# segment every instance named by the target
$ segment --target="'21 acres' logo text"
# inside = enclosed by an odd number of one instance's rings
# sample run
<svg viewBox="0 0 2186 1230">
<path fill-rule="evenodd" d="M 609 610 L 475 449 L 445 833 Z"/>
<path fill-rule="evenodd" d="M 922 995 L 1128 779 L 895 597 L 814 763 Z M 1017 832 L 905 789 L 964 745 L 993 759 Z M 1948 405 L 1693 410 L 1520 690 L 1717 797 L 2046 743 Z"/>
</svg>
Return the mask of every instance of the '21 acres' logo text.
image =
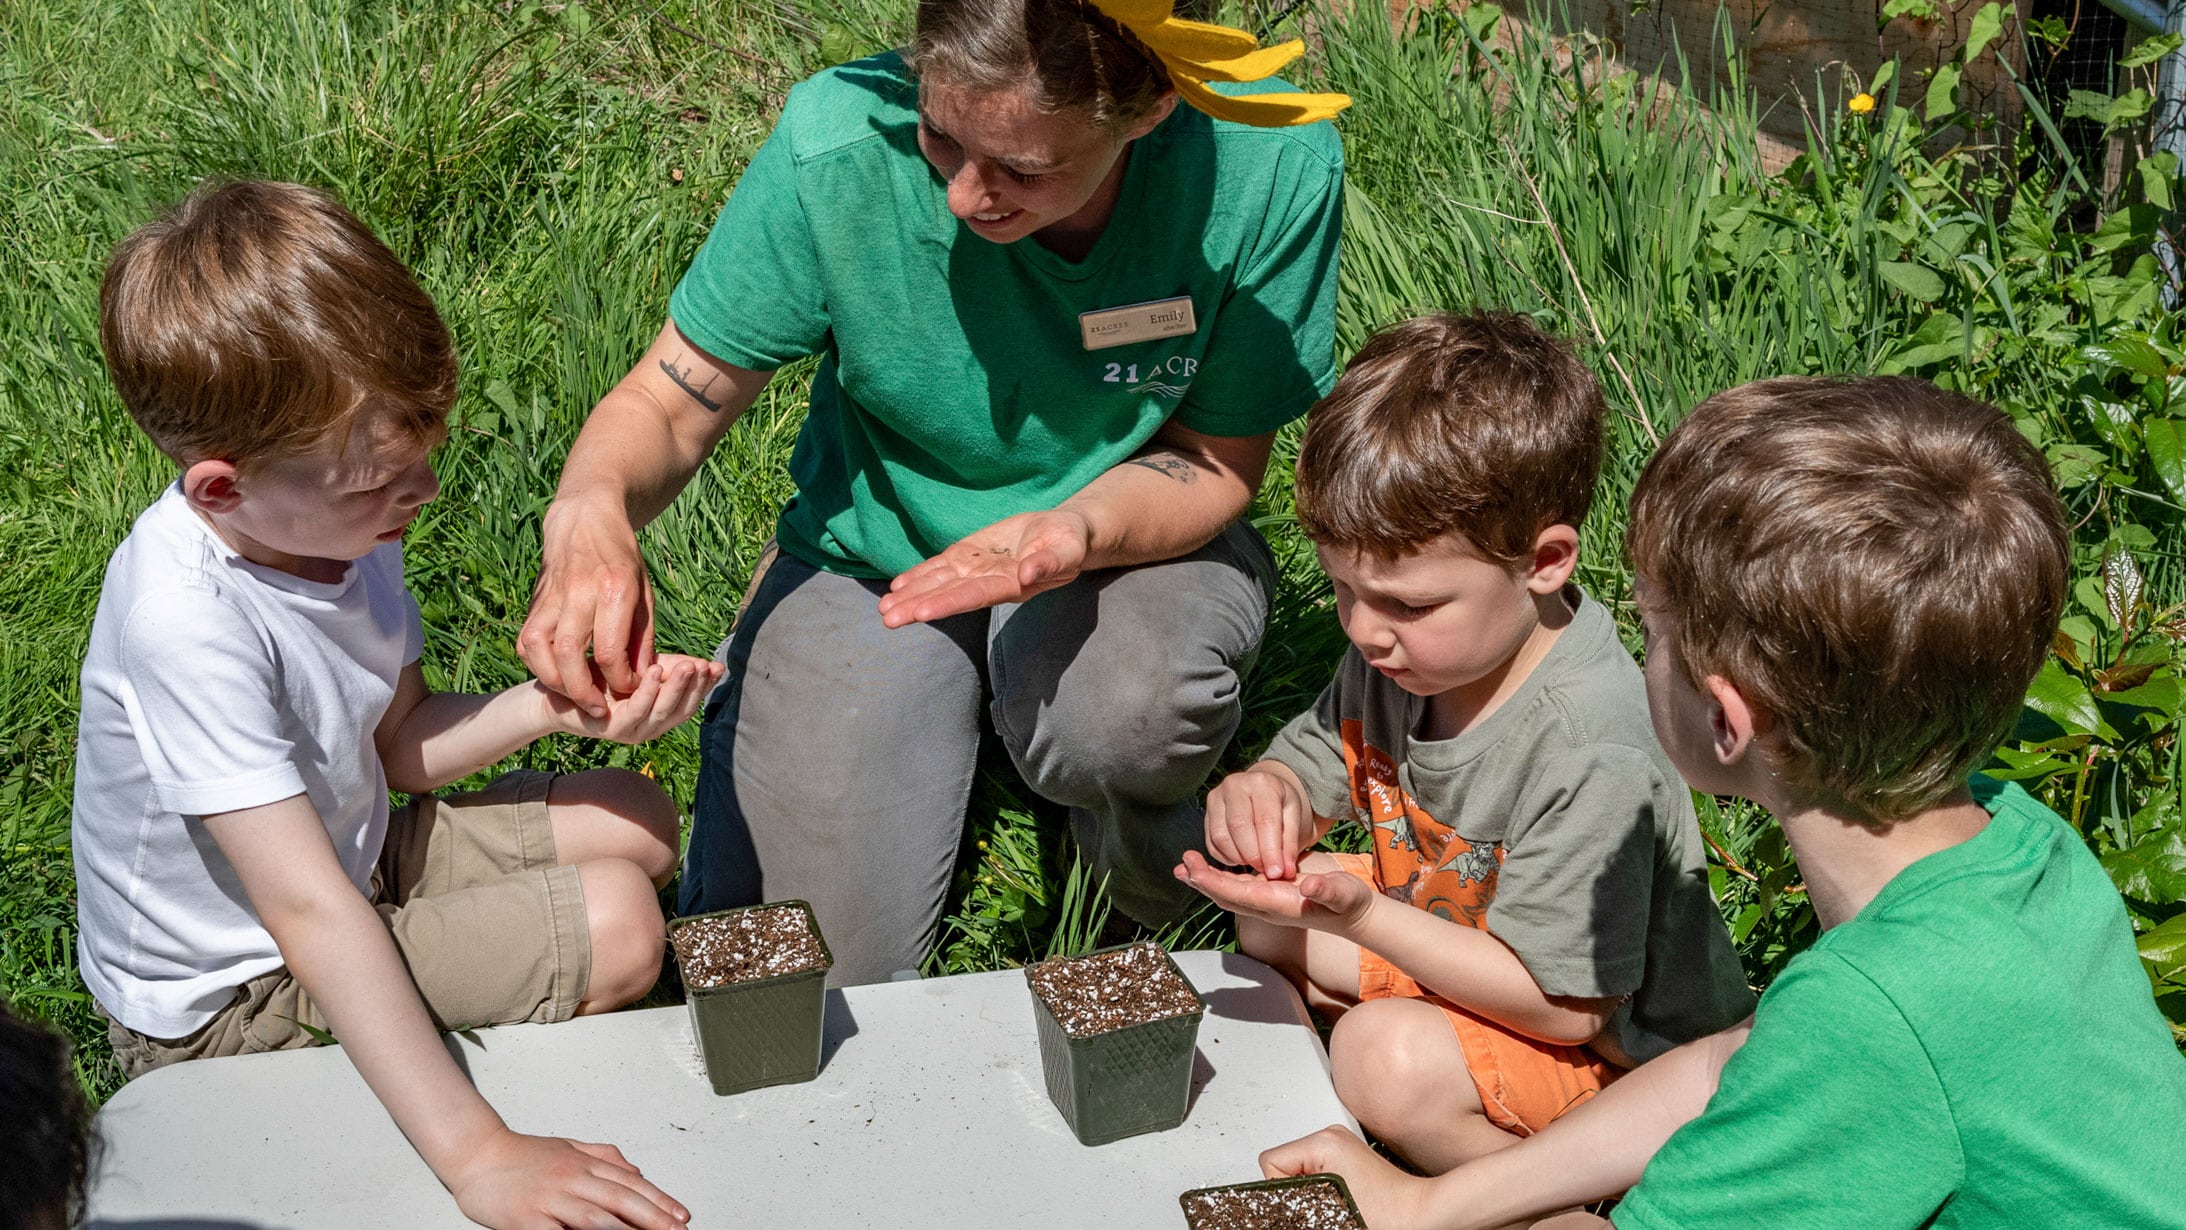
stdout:
<svg viewBox="0 0 2186 1230">
<path fill-rule="evenodd" d="M 1199 366 L 1199 359 L 1181 355 L 1147 364 L 1109 362 L 1103 365 L 1102 382 L 1126 384 L 1132 393 L 1152 393 L 1161 397 L 1182 398 Z"/>
</svg>

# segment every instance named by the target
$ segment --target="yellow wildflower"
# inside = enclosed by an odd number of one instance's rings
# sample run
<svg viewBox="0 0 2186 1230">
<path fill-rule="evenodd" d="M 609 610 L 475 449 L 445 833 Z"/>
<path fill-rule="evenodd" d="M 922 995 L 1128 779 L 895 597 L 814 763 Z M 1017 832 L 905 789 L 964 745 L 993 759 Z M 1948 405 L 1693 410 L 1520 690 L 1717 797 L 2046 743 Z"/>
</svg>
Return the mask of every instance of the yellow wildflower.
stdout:
<svg viewBox="0 0 2186 1230">
<path fill-rule="evenodd" d="M 1873 96 L 1862 91 L 1850 99 L 1847 104 L 1847 109 L 1855 115 L 1864 115 L 1875 109 L 1876 101 Z"/>
</svg>

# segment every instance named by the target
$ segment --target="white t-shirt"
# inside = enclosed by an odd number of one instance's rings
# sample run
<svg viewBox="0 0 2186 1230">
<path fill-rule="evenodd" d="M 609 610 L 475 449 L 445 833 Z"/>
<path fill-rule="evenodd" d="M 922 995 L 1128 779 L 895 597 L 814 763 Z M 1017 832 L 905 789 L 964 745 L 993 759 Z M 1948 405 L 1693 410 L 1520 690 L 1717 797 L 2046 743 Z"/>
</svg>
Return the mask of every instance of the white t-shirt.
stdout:
<svg viewBox="0 0 2186 1230">
<path fill-rule="evenodd" d="M 73 826 L 83 978 L 106 1012 L 134 1031 L 157 1038 L 183 1038 L 209 1021 L 244 981 L 283 965 L 274 940 L 259 922 L 235 874 L 198 818 L 308 794 L 351 881 L 365 893 L 385 838 L 389 810 L 384 773 L 372 738 L 404 668 L 423 651 L 420 611 L 403 583 L 401 544 L 384 545 L 350 566 L 340 583 L 318 583 L 251 563 L 229 548 L 188 505 L 177 484 L 145 511 L 109 562 L 83 668 Z"/>
</svg>

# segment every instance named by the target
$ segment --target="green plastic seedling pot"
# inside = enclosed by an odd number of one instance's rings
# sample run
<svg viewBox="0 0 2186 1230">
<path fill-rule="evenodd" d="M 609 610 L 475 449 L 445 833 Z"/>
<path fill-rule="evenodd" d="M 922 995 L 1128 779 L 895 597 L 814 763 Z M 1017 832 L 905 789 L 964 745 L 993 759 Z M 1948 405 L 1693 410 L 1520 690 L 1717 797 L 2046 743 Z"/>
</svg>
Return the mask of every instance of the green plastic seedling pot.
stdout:
<svg viewBox="0 0 2186 1230">
<path fill-rule="evenodd" d="M 1180 1126 L 1186 1117 L 1197 1031 L 1204 1013 L 1204 1003 L 1189 1013 L 1080 1038 L 1070 1037 L 1037 992 L 1032 992 L 1047 1093 L 1082 1145 L 1099 1145 L 1138 1134 L 1168 1130 Z M 1164 951 L 1163 958 L 1182 980 L 1184 976 Z M 1116 951 L 1127 944 L 1097 951 Z"/>
<path fill-rule="evenodd" d="M 1354 1201 L 1342 1176 L 1331 1172 L 1318 1172 L 1308 1174 L 1190 1190 L 1179 1195 L 1179 1205 L 1184 1210 L 1188 1228 L 1191 1221 L 1191 1199 L 1196 1196 L 1222 1192 L 1240 1192 L 1274 1190 L 1331 1183 L 1336 1189 L 1355 1226 L 1360 1230 L 1365 1230 L 1365 1222 Z"/>
<path fill-rule="evenodd" d="M 823 954 L 823 965 L 819 969 L 708 988 L 685 987 L 694 1032 L 714 1093 L 728 1095 L 764 1087 L 813 1080 L 819 1072 L 823 1036 L 824 982 L 833 957 L 807 902 L 792 900 L 676 918 L 669 923 L 668 934 L 688 923 L 761 909 L 795 907 L 804 913 Z"/>
</svg>

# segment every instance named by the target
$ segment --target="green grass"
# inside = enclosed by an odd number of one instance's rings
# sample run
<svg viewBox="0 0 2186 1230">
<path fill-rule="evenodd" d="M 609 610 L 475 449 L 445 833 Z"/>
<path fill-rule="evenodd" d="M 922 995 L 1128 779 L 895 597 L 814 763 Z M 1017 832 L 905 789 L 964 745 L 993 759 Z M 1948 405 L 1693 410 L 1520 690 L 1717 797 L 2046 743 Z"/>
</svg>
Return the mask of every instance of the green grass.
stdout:
<svg viewBox="0 0 2186 1230">
<path fill-rule="evenodd" d="M 906 0 L 800 7 L 788 0 L 642 1 L 594 9 L 353 0 L 0 0 L 0 385 L 0 991 L 73 1034 L 85 1086 L 102 1097 L 119 1081 L 74 966 L 73 884 L 68 839 L 77 670 L 105 558 L 171 473 L 129 424 L 103 375 L 95 331 L 96 280 L 110 244 L 206 174 L 297 179 L 335 191 L 413 265 L 440 304 L 464 354 L 463 391 L 439 466 L 445 489 L 409 537 L 410 580 L 427 617 L 427 671 L 437 686 L 477 691 L 525 678 L 512 648 L 537 568 L 538 524 L 563 456 L 592 403 L 628 368 L 664 319 L 668 294 L 793 82 L 835 58 L 897 44 L 907 32 Z M 1351 19 L 1319 19 L 1310 75 L 1356 96 L 1341 124 L 1352 171 L 1339 319 L 1346 354 L 1377 326 L 1423 308 L 1502 304 L 1578 338 L 1611 395 L 1614 435 L 1580 578 L 1613 608 L 1629 601 L 1617 548 L 1623 503 L 1655 439 L 1701 395 L 1761 374 L 1872 370 L 1920 318 L 1874 274 L 1880 247 L 1861 224 L 1733 259 L 1736 221 L 1774 191 L 1753 159 L 1751 107 L 1731 98 L 1707 113 L 1580 55 L 1486 54 L 1459 19 L 1439 14 L 1400 40 L 1362 4 Z M 778 378 L 674 506 L 645 533 L 664 647 L 710 652 L 789 488 L 784 463 L 798 426 L 809 365 Z M 1091 942 L 1105 903 L 1079 876 L 1055 816 L 989 755 L 976 790 L 964 862 L 930 971 L 994 968 Z M 1342 643 L 1322 581 L 1290 518 L 1287 433 L 1257 511 L 1285 574 L 1233 763 L 1241 763 L 1318 692 Z M 521 757 L 537 767 L 647 765 L 687 805 L 696 779 L 695 725 L 640 750 L 550 739 Z M 1794 903 L 1780 926 L 1753 931 L 1746 955 L 1762 978 L 1801 931 Z M 1709 822 L 1734 858 L 1749 859 L 1765 829 L 1736 809 Z M 1225 923 L 1205 914 L 1174 939 L 1221 944 Z M 1870 176 L 1856 221 L 1881 214 L 1892 186 Z M 1733 874 L 1723 880 L 1732 914 L 1755 906 L 1756 890 Z M 2174 558 L 2149 572 L 2171 602 L 2185 583 Z M 2028 375 L 2015 397 L 2064 396 Z"/>
</svg>

